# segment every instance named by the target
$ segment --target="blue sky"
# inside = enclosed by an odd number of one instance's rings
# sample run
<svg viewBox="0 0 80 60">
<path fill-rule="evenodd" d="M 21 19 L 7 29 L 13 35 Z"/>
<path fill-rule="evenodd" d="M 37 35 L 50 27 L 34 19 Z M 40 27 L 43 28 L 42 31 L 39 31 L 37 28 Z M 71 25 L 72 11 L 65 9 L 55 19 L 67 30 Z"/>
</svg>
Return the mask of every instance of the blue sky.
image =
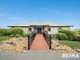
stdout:
<svg viewBox="0 0 80 60">
<path fill-rule="evenodd" d="M 64 24 L 69 24 L 74 25 L 74 28 L 80 28 L 80 24 L 79 26 L 80 22 L 80 0 L 0 0 L 0 27 L 5 27 L 9 25 L 19 24 L 29 22 L 47 22 L 51 23 Z"/>
</svg>

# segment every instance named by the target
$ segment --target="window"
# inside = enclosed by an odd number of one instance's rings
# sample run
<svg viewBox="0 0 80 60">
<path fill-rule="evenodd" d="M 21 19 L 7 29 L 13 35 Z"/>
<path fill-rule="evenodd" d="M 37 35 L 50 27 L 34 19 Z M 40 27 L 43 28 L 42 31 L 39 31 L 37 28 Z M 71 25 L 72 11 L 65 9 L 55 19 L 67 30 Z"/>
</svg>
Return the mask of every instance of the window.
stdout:
<svg viewBox="0 0 80 60">
<path fill-rule="evenodd" d="M 51 31 L 51 28 L 48 28 L 48 31 Z"/>
<path fill-rule="evenodd" d="M 31 27 L 30 29 L 29 27 L 29 31 L 32 31 Z"/>
</svg>

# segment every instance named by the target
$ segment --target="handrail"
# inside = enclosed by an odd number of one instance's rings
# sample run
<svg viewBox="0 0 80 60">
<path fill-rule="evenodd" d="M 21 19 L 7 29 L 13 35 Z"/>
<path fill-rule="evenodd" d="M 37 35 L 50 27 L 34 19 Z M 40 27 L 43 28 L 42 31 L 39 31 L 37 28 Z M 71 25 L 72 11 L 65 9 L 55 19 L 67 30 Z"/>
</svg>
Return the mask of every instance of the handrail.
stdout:
<svg viewBox="0 0 80 60">
<path fill-rule="evenodd" d="M 46 40 L 48 45 L 49 45 L 49 49 L 51 49 L 51 35 L 48 34 L 44 32 L 43 35 L 45 39 Z"/>
<path fill-rule="evenodd" d="M 49 33 L 44 32 L 42 33 L 46 41 L 49 46 L 49 49 L 51 49 L 51 35 L 47 34 Z M 28 49 L 30 49 L 30 45 L 31 45 L 37 33 L 32 33 L 28 35 Z"/>
<path fill-rule="evenodd" d="M 30 45 L 31 45 L 36 35 L 36 33 L 31 33 L 33 34 L 29 34 L 28 37 L 28 49 L 30 49 Z"/>
</svg>

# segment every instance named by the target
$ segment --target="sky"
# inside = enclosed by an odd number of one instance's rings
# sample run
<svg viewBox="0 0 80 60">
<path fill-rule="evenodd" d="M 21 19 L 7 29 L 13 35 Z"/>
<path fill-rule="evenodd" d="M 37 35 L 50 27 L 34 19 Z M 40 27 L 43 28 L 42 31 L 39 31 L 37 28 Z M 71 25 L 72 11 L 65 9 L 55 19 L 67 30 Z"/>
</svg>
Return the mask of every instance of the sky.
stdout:
<svg viewBox="0 0 80 60">
<path fill-rule="evenodd" d="M 0 28 L 6 27 L 6 26 L 19 24 L 23 23 L 32 22 L 46 22 L 58 24 L 63 24 L 74 25 L 73 29 L 74 28 L 75 29 L 79 29 L 80 27 L 79 23 L 80 25 L 80 0 L 0 0 Z"/>
</svg>

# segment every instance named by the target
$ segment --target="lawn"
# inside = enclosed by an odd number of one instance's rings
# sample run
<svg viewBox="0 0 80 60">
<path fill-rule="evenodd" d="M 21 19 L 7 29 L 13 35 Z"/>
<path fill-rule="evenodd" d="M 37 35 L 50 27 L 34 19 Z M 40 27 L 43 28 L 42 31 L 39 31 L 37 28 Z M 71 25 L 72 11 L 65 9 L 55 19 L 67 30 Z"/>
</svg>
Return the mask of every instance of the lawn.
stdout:
<svg viewBox="0 0 80 60">
<path fill-rule="evenodd" d="M 0 41 L 7 40 L 11 38 L 8 36 L 0 36 Z"/>
<path fill-rule="evenodd" d="M 63 41 L 63 40 L 59 42 L 63 45 L 71 46 L 69 47 L 73 48 L 80 48 L 80 42 L 76 41 Z"/>
</svg>

